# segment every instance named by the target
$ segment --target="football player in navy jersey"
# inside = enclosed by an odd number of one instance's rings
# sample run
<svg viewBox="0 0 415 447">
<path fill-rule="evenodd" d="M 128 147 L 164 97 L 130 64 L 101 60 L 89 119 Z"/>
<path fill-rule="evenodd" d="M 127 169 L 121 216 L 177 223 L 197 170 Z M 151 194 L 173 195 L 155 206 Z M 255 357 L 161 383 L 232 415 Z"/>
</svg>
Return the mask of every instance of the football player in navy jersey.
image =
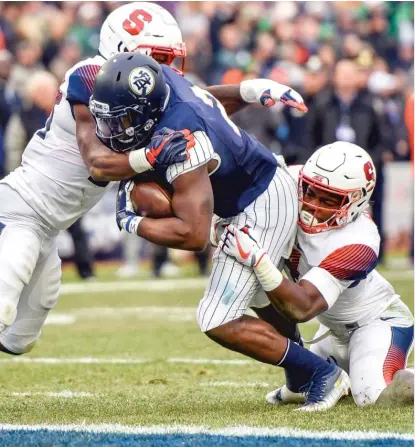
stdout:
<svg viewBox="0 0 415 447">
<path fill-rule="evenodd" d="M 135 2 L 120 6 L 107 17 L 101 29 L 98 54 L 79 62 L 67 71 L 57 93 L 53 110 L 44 128 L 38 130 L 25 148 L 20 166 L 0 181 L 0 351 L 15 355 L 29 352 L 36 344 L 48 313 L 57 304 L 61 277 L 61 263 L 58 253 L 56 238 L 60 231 L 66 229 L 95 205 L 111 186 L 109 181 L 129 178 L 137 172 L 131 166 L 128 154 L 118 153 L 104 145 L 95 135 L 95 122 L 88 109 L 95 75 L 106 60 L 117 54 L 133 52 L 142 53 L 168 64 L 186 56 L 186 51 L 179 27 L 171 14 L 159 5 L 147 2 Z M 150 161 L 148 165 L 166 166 L 184 159 L 179 149 L 188 145 L 184 135 L 178 133 L 152 141 L 147 151 Z M 249 102 L 262 101 L 267 105 L 279 100 L 299 108 L 304 107 L 300 95 L 288 88 L 273 81 L 251 81 L 251 91 L 258 92 L 258 96 L 245 98 Z M 233 110 L 246 104 L 239 92 L 239 86 L 213 87 L 214 93 L 221 96 L 228 108 Z"/>
<path fill-rule="evenodd" d="M 234 124 L 214 96 L 192 84 L 169 67 L 160 65 L 152 59 L 136 53 L 119 55 L 108 60 L 97 74 L 90 103 L 90 110 L 96 121 L 97 136 L 109 147 L 118 152 L 127 153 L 130 166 L 139 174 L 153 169 L 157 172 L 158 181 L 173 189 L 172 206 L 175 217 L 160 219 L 137 216 L 132 209 L 130 194 L 134 181 L 122 182 L 117 201 L 117 222 L 120 228 L 160 245 L 187 250 L 203 250 L 208 242 L 213 213 L 236 227 L 248 226 L 259 235 L 262 243 L 268 249 L 270 265 L 277 264 L 289 256 L 295 234 L 298 209 L 297 190 L 295 182 L 288 172 L 282 157 L 278 160 L 259 142 Z M 304 372 L 304 388 L 308 397 L 301 411 L 317 411 L 329 409 L 349 390 L 349 377 L 336 364 L 322 359 L 282 336 L 270 324 L 244 314 L 248 307 L 263 308 L 270 304 L 253 269 L 238 262 L 218 249 L 213 256 L 213 270 L 205 294 L 200 303 L 197 317 L 201 330 L 221 345 L 266 363 Z M 171 145 L 172 163 L 152 164 L 152 141 L 161 146 L 160 139 Z M 242 98 L 249 87 L 241 85 Z M 178 134 L 189 144 L 183 146 Z M 173 162 L 182 155 L 183 162 Z"/>
</svg>

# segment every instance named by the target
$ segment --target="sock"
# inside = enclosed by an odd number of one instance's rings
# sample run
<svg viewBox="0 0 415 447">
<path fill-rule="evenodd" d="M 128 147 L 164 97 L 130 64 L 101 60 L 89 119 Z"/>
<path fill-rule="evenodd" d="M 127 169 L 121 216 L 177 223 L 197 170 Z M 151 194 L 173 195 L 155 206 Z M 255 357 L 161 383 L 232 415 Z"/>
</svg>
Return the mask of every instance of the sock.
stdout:
<svg viewBox="0 0 415 447">
<path fill-rule="evenodd" d="M 310 378 L 315 374 L 318 376 L 324 375 L 332 371 L 336 366 L 329 363 L 315 354 L 299 345 L 288 340 L 286 351 L 277 366 L 283 367 L 286 371 L 286 377 L 289 376 L 287 387 L 294 392 L 298 392 L 299 388 L 309 382 Z"/>
</svg>

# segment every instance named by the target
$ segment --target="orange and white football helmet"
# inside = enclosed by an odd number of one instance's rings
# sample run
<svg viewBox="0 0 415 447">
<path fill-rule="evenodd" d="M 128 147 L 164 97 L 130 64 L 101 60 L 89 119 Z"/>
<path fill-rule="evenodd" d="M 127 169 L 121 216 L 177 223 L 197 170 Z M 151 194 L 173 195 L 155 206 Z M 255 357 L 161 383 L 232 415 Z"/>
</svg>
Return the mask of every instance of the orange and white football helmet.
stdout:
<svg viewBox="0 0 415 447">
<path fill-rule="evenodd" d="M 99 53 L 106 59 L 123 52 L 132 52 L 137 51 L 152 57 L 161 63 L 169 65 L 177 58 L 182 58 L 181 73 L 183 73 L 186 54 L 186 48 L 177 22 L 169 12 L 157 4 L 148 2 L 134 2 L 119 7 L 110 14 L 102 25 L 99 46 Z"/>
<path fill-rule="evenodd" d="M 376 172 L 373 161 L 368 153 L 360 147 L 348 142 L 339 141 L 320 148 L 309 158 L 299 173 L 299 205 L 300 213 L 299 224 L 303 230 L 309 233 L 314 233 L 342 227 L 353 221 L 367 208 L 376 183 Z M 316 215 L 322 207 L 307 202 L 305 198 L 307 189 L 311 185 L 315 189 L 327 192 L 341 198 L 340 206 L 333 210 L 332 216 L 325 222 L 318 222 Z M 302 208 L 307 204 L 307 210 Z"/>
</svg>

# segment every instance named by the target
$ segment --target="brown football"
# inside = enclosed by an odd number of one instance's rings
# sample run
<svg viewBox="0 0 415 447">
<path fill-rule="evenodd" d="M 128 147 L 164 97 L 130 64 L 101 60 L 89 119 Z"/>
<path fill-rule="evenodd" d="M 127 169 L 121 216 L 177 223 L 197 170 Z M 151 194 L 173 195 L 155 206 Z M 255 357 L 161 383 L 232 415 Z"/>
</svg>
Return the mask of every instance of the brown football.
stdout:
<svg viewBox="0 0 415 447">
<path fill-rule="evenodd" d="M 171 195 L 165 188 L 154 182 L 135 183 L 131 194 L 131 198 L 134 209 L 138 215 L 154 218 L 165 218 L 174 216 L 171 201 Z"/>
</svg>

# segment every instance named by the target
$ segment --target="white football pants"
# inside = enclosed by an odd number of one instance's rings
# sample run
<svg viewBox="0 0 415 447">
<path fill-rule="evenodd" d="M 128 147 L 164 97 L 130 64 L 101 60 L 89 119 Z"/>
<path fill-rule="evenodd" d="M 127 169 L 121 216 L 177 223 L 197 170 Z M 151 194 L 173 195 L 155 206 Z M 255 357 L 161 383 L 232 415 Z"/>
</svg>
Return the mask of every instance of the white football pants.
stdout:
<svg viewBox="0 0 415 447">
<path fill-rule="evenodd" d="M 273 179 L 267 189 L 238 216 L 222 221 L 235 225 L 238 229 L 248 224 L 253 230 L 253 234 L 257 241 L 268 253 L 274 264 L 278 265 L 282 257 L 287 258 L 290 254 L 296 230 L 298 215 L 298 199 L 296 183 L 285 168 L 279 166 Z M 197 318 L 200 328 L 204 332 L 241 317 L 250 306 L 262 308 L 270 304 L 257 279 L 253 269 L 240 264 L 232 257 L 217 249 L 213 256 L 213 267 L 209 282 L 197 311 Z"/>
<path fill-rule="evenodd" d="M 3 317 L 9 325 L 6 329 L 1 325 L 0 343 L 11 352 L 18 354 L 30 351 L 40 336 L 41 329 L 50 309 L 55 306 L 58 298 L 61 278 L 61 263 L 57 250 L 56 238 L 57 232 L 53 233 L 27 203 L 14 190 L 4 183 L 0 183 L 0 221 L 2 229 L 0 235 L 0 324 Z M 13 322 L 7 320 L 10 313 L 1 315 L 5 305 L 17 309 L 16 317 Z"/>
<path fill-rule="evenodd" d="M 399 370 L 406 369 L 407 360 L 413 344 L 414 326 L 413 316 L 405 304 L 399 298 L 376 319 L 370 323 L 354 330 L 347 338 L 336 336 L 332 334 L 311 346 L 311 351 L 323 358 L 333 357 L 341 368 L 348 372 L 350 377 L 352 394 L 356 404 L 361 407 L 375 403 L 381 393 L 391 382 L 395 373 Z M 315 339 L 329 330 L 321 325 L 314 337 Z"/>
</svg>

